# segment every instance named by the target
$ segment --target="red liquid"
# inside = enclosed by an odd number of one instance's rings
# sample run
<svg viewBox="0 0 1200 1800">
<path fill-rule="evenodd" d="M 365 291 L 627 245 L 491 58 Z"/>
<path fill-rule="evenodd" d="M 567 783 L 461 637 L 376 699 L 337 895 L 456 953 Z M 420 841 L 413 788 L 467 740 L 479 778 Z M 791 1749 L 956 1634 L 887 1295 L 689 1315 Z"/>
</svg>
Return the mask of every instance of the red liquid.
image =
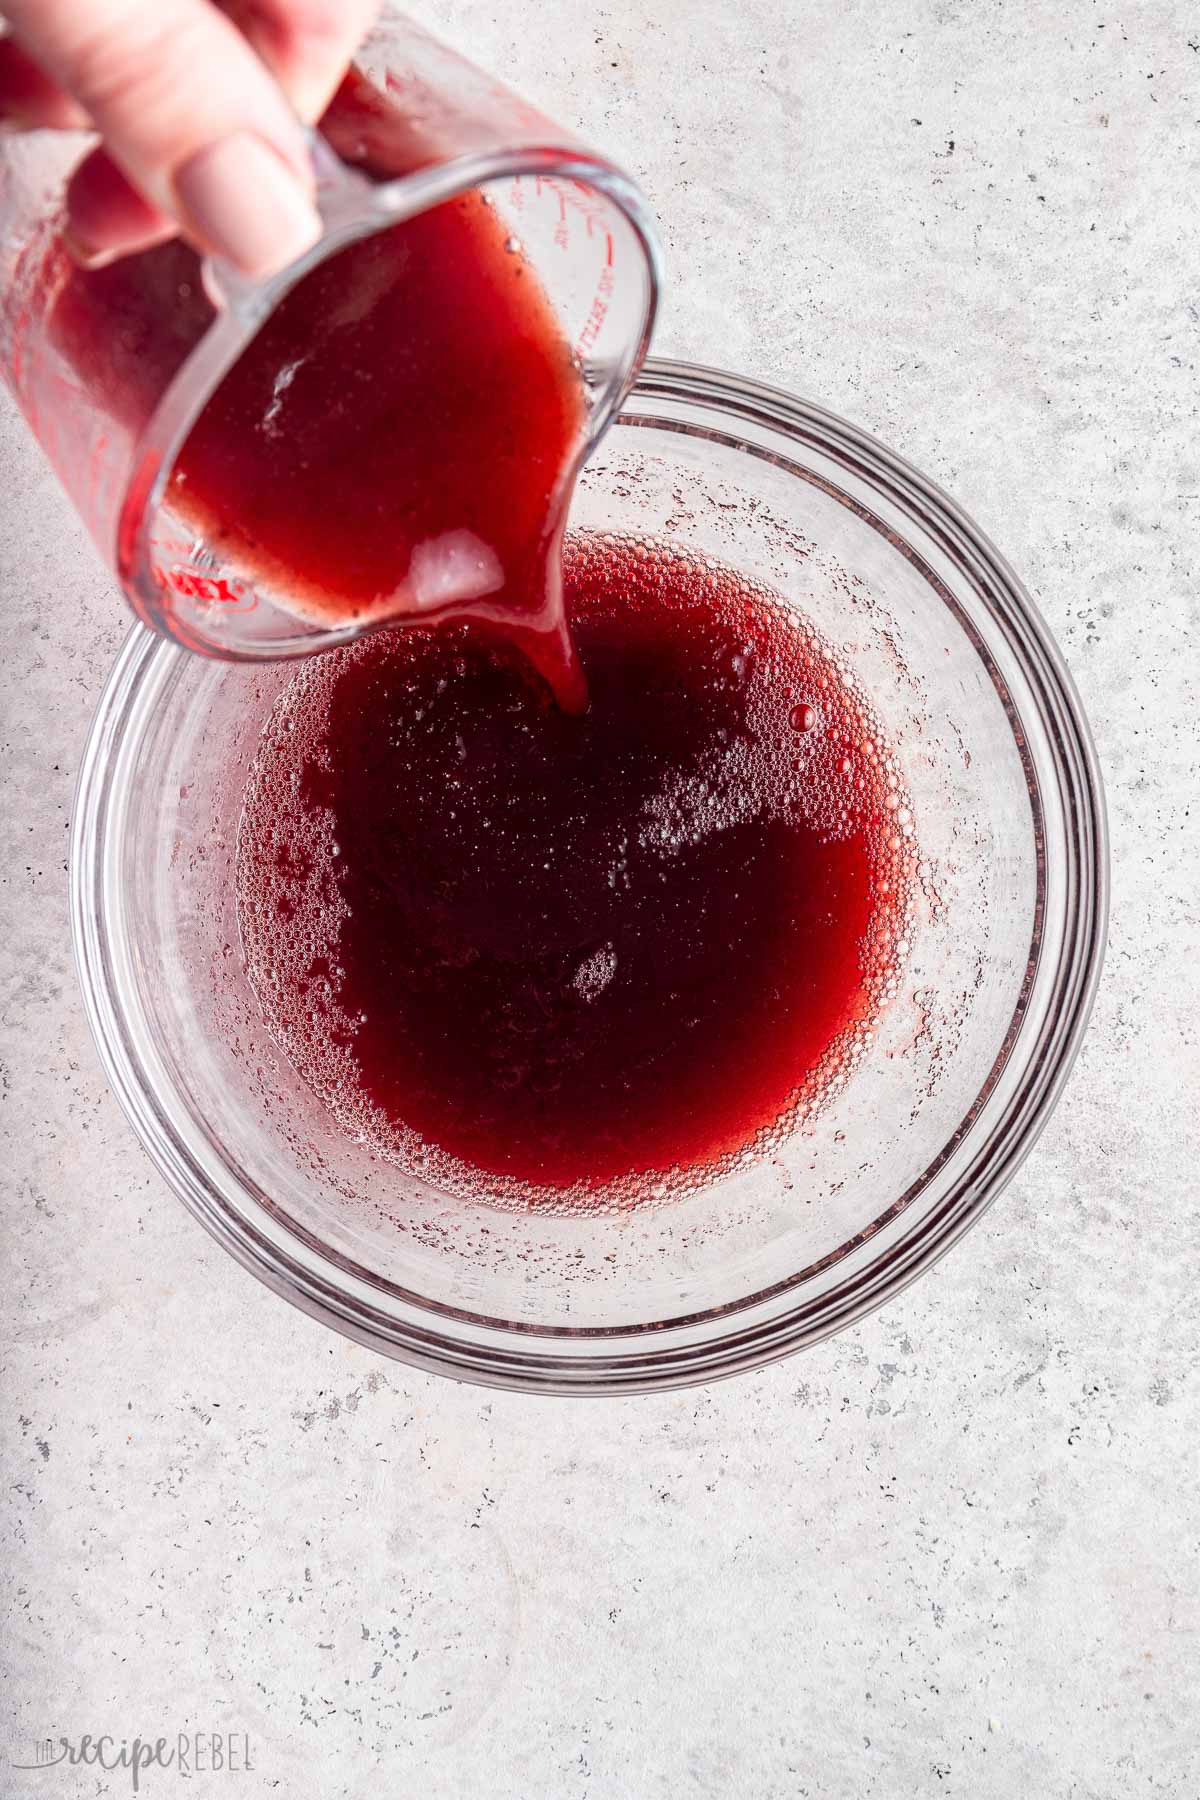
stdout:
<svg viewBox="0 0 1200 1800">
<path fill-rule="evenodd" d="M 210 402 L 179 456 L 168 495 L 175 515 L 229 566 L 298 613 L 326 624 L 459 611 L 472 621 L 377 636 L 297 670 L 275 714 L 248 787 L 239 843 L 238 894 L 247 969 L 269 1027 L 314 1096 L 379 1153 L 459 1193 L 550 1205 L 625 1204 L 687 1190 L 776 1141 L 828 1095 L 862 1051 L 904 939 L 911 857 L 899 783 L 867 706 L 824 644 L 769 595 L 733 575 L 635 544 L 579 536 L 565 558 L 567 599 L 592 705 L 566 628 L 558 544 L 586 419 L 583 385 L 544 293 L 497 215 L 476 192 L 340 252 L 286 297 Z M 70 269 L 56 295 L 50 335 L 90 396 L 133 439 L 211 316 L 194 253 L 177 243 L 91 274 Z M 343 153 L 395 173 L 431 151 L 388 100 L 350 77 L 322 126 Z"/>
<path fill-rule="evenodd" d="M 288 610 L 326 625 L 454 610 L 500 622 L 553 686 L 562 706 L 578 711 L 587 701 L 562 614 L 558 545 L 585 422 L 584 385 L 549 301 L 506 223 L 478 190 L 342 250 L 287 294 L 202 412 L 177 461 L 167 495 L 173 512 L 235 574 L 247 575 Z M 100 407 L 133 432 L 145 425 L 167 380 L 213 317 L 194 252 L 177 242 L 94 272 L 68 268 L 49 323 L 51 338 Z M 392 174 L 429 158 L 430 144 L 383 96 L 352 72 L 321 125 L 343 155 Z"/>
<path fill-rule="evenodd" d="M 568 541 L 564 575 L 572 626 L 591 692 L 590 711 L 566 717 L 521 661 L 471 627 L 387 633 L 303 666 L 276 707 L 247 791 L 237 867 L 246 967 L 274 1035 L 313 1093 L 385 1155 L 463 1193 L 564 1204 L 628 1202 L 709 1179 L 748 1147 L 764 1151 L 852 1067 L 887 989 L 905 927 L 910 847 L 895 819 L 908 813 L 869 708 L 818 638 L 765 593 L 731 574 L 621 541 L 580 534 Z"/>
<path fill-rule="evenodd" d="M 185 445 L 169 491 L 172 502 L 223 556 L 256 574 L 294 610 L 332 626 L 370 616 L 444 612 L 450 604 L 502 622 L 572 707 L 583 704 L 563 622 L 558 567 L 559 528 L 584 417 L 582 382 L 547 300 L 495 209 L 476 191 L 346 249 L 308 277 L 279 307 L 209 404 Z"/>
</svg>

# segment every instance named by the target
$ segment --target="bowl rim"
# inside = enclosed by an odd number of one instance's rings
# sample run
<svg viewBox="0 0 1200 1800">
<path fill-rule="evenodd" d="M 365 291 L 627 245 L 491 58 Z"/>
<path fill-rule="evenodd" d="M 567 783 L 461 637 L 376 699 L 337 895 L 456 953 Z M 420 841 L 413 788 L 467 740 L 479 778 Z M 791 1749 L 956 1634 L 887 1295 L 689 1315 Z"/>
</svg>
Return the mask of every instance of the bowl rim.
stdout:
<svg viewBox="0 0 1200 1800">
<path fill-rule="evenodd" d="M 182 1140 L 144 1072 L 137 1045 L 121 1006 L 103 905 L 109 780 L 125 714 L 150 666 L 185 654 L 135 623 L 102 690 L 81 762 L 73 813 L 69 880 L 72 938 L 86 1015 L 106 1075 L 139 1140 L 175 1193 L 219 1242 L 266 1285 L 320 1321 L 394 1359 L 481 1384 L 543 1392 L 613 1394 L 695 1384 L 758 1367 L 819 1341 L 874 1311 L 933 1265 L 988 1208 L 1028 1155 L 1054 1107 L 1082 1042 L 1101 971 L 1108 912 L 1108 841 L 1101 773 L 1088 724 L 1063 657 L 1023 584 L 983 532 L 939 487 L 861 428 L 779 388 L 703 365 L 656 357 L 647 359 L 620 423 L 633 426 L 665 423 L 644 411 L 645 402 L 684 403 L 817 444 L 824 456 L 867 473 L 871 483 L 907 512 L 985 589 L 1039 703 L 1066 817 L 1074 827 L 1062 947 L 1052 974 L 1055 987 L 1017 1089 L 951 1190 L 911 1233 L 815 1296 L 804 1297 L 803 1283 L 848 1255 L 903 1211 L 966 1134 L 1003 1070 L 1024 1009 L 1020 1000 L 1006 1042 L 979 1094 L 934 1162 L 877 1220 L 823 1261 L 758 1293 L 696 1315 L 632 1327 L 545 1328 L 479 1317 L 402 1293 L 410 1318 L 384 1317 L 371 1302 L 372 1290 L 401 1293 L 309 1238 L 307 1259 L 220 1199 L 200 1163 Z M 794 1303 L 764 1319 L 745 1316 L 789 1293 Z M 701 1320 L 722 1328 L 687 1343 L 675 1340 Z M 242 1181 L 249 1198 L 269 1213 L 270 1198 Z M 304 1236 L 289 1222 L 292 1243 Z"/>
</svg>

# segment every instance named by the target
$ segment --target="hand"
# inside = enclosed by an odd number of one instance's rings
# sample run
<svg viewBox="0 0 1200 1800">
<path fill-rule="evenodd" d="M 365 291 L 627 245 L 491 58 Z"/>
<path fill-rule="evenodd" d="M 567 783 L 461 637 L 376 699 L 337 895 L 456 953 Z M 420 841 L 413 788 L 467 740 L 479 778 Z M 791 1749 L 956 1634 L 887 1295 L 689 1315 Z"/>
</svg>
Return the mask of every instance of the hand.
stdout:
<svg viewBox="0 0 1200 1800">
<path fill-rule="evenodd" d="M 67 188 L 68 240 L 78 259 L 93 267 L 181 232 L 198 248 L 229 260 L 250 276 L 264 276 L 300 255 L 320 234 L 301 122 L 319 117 L 376 10 L 376 0 L 121 0 L 0 0 L 12 34 L 0 41 L 0 120 L 15 128 L 94 128 L 103 142 L 80 162 Z"/>
</svg>

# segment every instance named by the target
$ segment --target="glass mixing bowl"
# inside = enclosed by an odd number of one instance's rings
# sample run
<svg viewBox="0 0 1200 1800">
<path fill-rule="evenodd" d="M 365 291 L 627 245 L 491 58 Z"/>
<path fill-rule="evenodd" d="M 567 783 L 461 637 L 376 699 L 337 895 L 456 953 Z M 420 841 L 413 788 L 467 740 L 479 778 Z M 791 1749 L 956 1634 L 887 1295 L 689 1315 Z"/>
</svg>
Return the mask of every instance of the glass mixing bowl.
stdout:
<svg viewBox="0 0 1200 1800">
<path fill-rule="evenodd" d="M 939 1258 L 1010 1180 L 1046 1121 L 1077 1051 L 1101 966 L 1108 867 L 1100 776 L 1084 716 L 1062 660 L 1020 582 L 980 532 L 937 488 L 861 431 L 790 395 L 704 368 L 654 359 L 582 477 L 571 523 L 677 538 L 765 581 L 821 626 L 871 697 L 904 767 L 921 852 L 921 893 L 903 985 L 847 1086 L 776 1152 L 680 1202 L 616 1215 L 556 1217 L 467 1205 L 372 1155 L 322 1112 L 268 1037 L 241 966 L 232 866 L 241 794 L 261 727 L 291 670 L 203 661 L 134 628 L 105 689 L 84 756 L 72 843 L 72 918 L 85 1004 L 108 1076 L 140 1139 L 173 1189 L 222 1244 L 272 1288 L 328 1324 L 386 1354 L 462 1379 L 532 1390 L 607 1394 L 705 1381 L 762 1364 L 815 1342 L 880 1306 Z"/>
</svg>

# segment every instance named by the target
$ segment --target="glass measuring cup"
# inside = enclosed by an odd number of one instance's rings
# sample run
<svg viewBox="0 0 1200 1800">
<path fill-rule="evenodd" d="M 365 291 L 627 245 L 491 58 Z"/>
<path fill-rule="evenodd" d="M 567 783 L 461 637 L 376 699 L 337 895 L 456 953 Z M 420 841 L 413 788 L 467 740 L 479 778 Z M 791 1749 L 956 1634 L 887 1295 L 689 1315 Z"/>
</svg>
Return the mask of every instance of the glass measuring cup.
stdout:
<svg viewBox="0 0 1200 1800">
<path fill-rule="evenodd" d="M 311 653 L 404 614 L 404 602 L 335 625 L 299 615 L 236 552 L 210 541 L 172 507 L 171 473 L 201 412 L 283 298 L 319 266 L 354 242 L 476 190 L 505 218 L 545 293 L 581 374 L 586 404 L 573 466 L 584 460 L 632 384 L 648 345 L 658 291 L 658 256 L 653 229 L 639 191 L 619 170 L 405 17 L 387 8 L 356 59 L 357 102 L 333 105 L 310 137 L 323 237 L 301 261 L 257 285 L 178 242 L 124 260 L 113 270 L 81 271 L 62 248 L 63 188 L 82 146 L 79 134 L 42 132 L 8 140 L 0 160 L 0 371 L 137 616 L 158 633 L 195 651 L 233 660 L 266 660 Z"/>
</svg>

